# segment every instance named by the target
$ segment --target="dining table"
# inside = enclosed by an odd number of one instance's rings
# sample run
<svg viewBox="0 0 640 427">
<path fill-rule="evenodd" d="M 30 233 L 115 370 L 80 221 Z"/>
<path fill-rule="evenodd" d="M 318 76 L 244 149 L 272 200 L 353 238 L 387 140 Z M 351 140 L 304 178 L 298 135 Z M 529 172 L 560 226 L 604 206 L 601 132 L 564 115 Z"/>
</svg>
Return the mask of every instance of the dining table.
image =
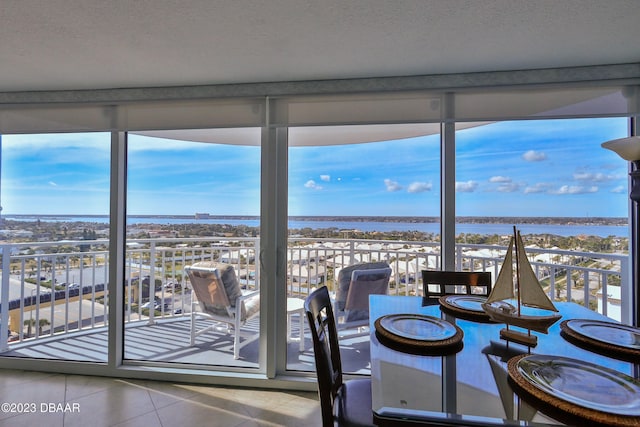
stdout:
<svg viewBox="0 0 640 427">
<path fill-rule="evenodd" d="M 500 337 L 500 330 L 506 326 L 487 319 L 469 318 L 447 310 L 439 304 L 428 304 L 419 296 L 370 295 L 370 345 L 373 419 L 377 426 L 423 425 L 490 426 L 528 426 L 593 425 L 593 420 L 581 419 L 581 409 L 571 412 L 563 409 L 562 405 L 540 399 L 518 386 L 509 375 L 509 361 L 517 357 L 535 356 L 546 360 L 577 361 L 597 367 L 589 375 L 598 374 L 601 368 L 638 381 L 638 359 L 607 355 L 605 351 L 596 351 L 568 338 L 561 330 L 561 320 L 552 325 L 546 333 L 532 332 L 537 338 L 537 344 L 533 347 L 506 341 Z M 392 344 L 382 332 L 381 325 L 394 325 L 389 320 L 407 317 L 430 318 L 453 327 L 459 342 L 450 342 L 442 348 L 408 348 Z M 574 302 L 556 302 L 555 305 L 564 320 L 575 319 L 616 322 L 596 312 Z M 623 425 L 640 425 L 640 419 L 623 415 L 623 421 L 632 423 Z M 607 388 L 602 388 L 603 399 L 607 399 Z M 571 379 L 582 387 L 581 378 Z M 595 384 L 584 383 L 585 390 Z"/>
</svg>

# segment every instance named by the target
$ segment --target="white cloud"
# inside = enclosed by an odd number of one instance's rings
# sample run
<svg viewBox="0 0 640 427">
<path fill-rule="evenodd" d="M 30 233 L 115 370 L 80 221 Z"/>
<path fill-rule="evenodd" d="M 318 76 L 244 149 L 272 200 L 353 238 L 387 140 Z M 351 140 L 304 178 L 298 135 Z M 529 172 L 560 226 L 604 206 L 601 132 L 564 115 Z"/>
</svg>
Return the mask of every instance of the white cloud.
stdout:
<svg viewBox="0 0 640 427">
<path fill-rule="evenodd" d="M 611 190 L 612 193 L 626 193 L 627 190 L 626 187 L 621 185 L 616 187 Z"/>
<path fill-rule="evenodd" d="M 578 181 L 599 182 L 604 182 L 619 178 L 618 176 L 614 175 L 609 175 L 601 173 L 578 172 L 573 174 L 574 179 Z"/>
<path fill-rule="evenodd" d="M 403 187 L 397 182 L 389 179 L 385 179 L 384 181 L 387 191 L 392 192 L 400 191 Z"/>
<path fill-rule="evenodd" d="M 313 180 L 309 180 L 303 185 L 307 188 L 318 190 L 322 190 L 322 186 L 320 186 Z"/>
<path fill-rule="evenodd" d="M 473 192 L 477 189 L 478 183 L 474 181 L 470 180 L 471 181 L 463 182 L 456 182 L 455 187 L 456 191 L 459 192 Z"/>
<path fill-rule="evenodd" d="M 539 193 L 543 193 L 547 191 L 551 188 L 551 185 L 547 183 L 537 183 L 532 186 L 529 186 L 525 188 L 524 193 L 527 194 Z"/>
<path fill-rule="evenodd" d="M 489 179 L 489 182 L 496 183 L 508 183 L 512 181 L 512 179 L 508 177 L 500 176 L 494 176 Z"/>
<path fill-rule="evenodd" d="M 588 187 L 584 186 L 575 186 L 563 185 L 559 189 L 549 192 L 552 194 L 565 195 L 569 194 L 570 195 L 579 194 L 594 193 L 598 191 L 598 186 L 592 186 Z"/>
<path fill-rule="evenodd" d="M 500 192 L 510 193 L 511 192 L 516 192 L 520 188 L 520 184 L 507 182 L 498 186 L 497 190 Z"/>
<path fill-rule="evenodd" d="M 432 185 L 431 183 L 421 182 L 414 182 L 409 185 L 409 186 L 407 190 L 409 193 L 418 193 L 430 191 L 432 190 Z"/>
<path fill-rule="evenodd" d="M 330 175 L 320 175 L 320 179 L 325 182 L 329 182 L 331 178 L 330 179 Z"/>
<path fill-rule="evenodd" d="M 522 155 L 522 157 L 525 161 L 534 162 L 546 160 L 547 157 L 545 153 L 536 151 L 534 150 L 529 150 Z"/>
<path fill-rule="evenodd" d="M 57 183 L 53 182 L 54 181 L 49 181 L 48 184 L 52 186 L 57 186 Z"/>
</svg>

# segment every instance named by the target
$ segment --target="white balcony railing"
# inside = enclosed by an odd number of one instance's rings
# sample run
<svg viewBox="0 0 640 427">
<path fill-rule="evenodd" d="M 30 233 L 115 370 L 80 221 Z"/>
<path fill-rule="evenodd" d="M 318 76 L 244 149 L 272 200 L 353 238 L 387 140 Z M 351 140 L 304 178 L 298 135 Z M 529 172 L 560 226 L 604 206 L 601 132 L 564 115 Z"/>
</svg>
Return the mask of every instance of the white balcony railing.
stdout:
<svg viewBox="0 0 640 427">
<path fill-rule="evenodd" d="M 106 290 L 108 281 L 108 242 L 97 240 L 36 243 L 16 243 L 0 245 L 2 252 L 2 285 L 0 293 L 0 324 L 9 324 L 10 340 L 19 342 L 105 326 L 107 322 Z M 260 287 L 259 269 L 255 267 L 260 244 L 257 238 L 216 238 L 127 240 L 125 267 L 125 322 L 153 322 L 157 319 L 183 315 L 189 311 L 190 297 L 187 278 L 183 273 L 183 266 L 199 261 L 210 260 L 233 265 L 242 285 L 249 288 Z M 441 261 L 438 242 L 291 238 L 287 254 L 287 291 L 289 295 L 303 297 L 316 287 L 326 284 L 332 291 L 339 269 L 358 262 L 387 261 L 393 270 L 389 292 L 394 295 L 422 295 L 421 269 L 440 269 Z M 628 280 L 628 255 L 539 249 L 526 250 L 535 271 L 552 299 L 577 302 L 603 314 L 626 323 L 624 304 L 631 292 Z M 457 270 L 490 271 L 497 276 L 506 248 L 501 246 L 461 244 L 456 247 Z"/>
</svg>

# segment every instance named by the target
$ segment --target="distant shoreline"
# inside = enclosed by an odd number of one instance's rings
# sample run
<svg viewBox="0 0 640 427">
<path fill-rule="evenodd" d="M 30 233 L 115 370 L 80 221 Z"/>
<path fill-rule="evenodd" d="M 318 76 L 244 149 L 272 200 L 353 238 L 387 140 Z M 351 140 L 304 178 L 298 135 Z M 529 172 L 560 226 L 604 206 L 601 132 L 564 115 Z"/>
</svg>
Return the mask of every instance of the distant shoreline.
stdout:
<svg viewBox="0 0 640 427">
<path fill-rule="evenodd" d="M 623 226 L 628 225 L 628 218 L 622 217 L 493 217 L 458 216 L 455 223 L 466 224 L 507 224 L 511 223 L 524 224 L 588 225 L 618 225 Z M 290 216 L 288 220 L 302 221 L 351 222 L 368 222 L 391 223 L 397 222 L 406 223 L 440 223 L 440 217 L 400 216 Z M 194 215 L 128 215 L 129 218 L 142 219 L 140 218 L 199 220 L 259 220 L 260 216 L 244 215 L 208 215 L 198 218 Z M 68 214 L 52 215 L 24 214 L 3 214 L 2 219 L 39 219 L 43 220 L 83 218 L 108 218 L 110 215 L 72 215 Z"/>
</svg>

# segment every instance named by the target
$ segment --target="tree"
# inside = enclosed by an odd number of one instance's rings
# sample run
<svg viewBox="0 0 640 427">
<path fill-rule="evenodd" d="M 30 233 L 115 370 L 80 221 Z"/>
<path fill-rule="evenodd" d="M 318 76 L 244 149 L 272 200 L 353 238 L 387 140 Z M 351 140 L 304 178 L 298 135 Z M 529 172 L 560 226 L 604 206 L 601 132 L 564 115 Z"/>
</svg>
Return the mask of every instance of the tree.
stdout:
<svg viewBox="0 0 640 427">
<path fill-rule="evenodd" d="M 48 319 L 42 318 L 44 319 L 39 319 L 39 335 L 42 335 L 42 330 L 44 326 L 50 325 L 50 323 Z"/>
<path fill-rule="evenodd" d="M 29 336 L 29 338 L 32 334 L 32 326 L 35 325 L 35 319 L 31 319 L 33 318 L 29 319 L 28 319 L 23 322 L 24 325 L 27 326 L 27 336 Z"/>
<path fill-rule="evenodd" d="M 32 335 L 32 327 L 35 326 L 35 319 L 31 318 L 26 320 L 22 323 L 28 328 L 27 331 L 27 336 L 31 337 Z M 39 320 L 38 324 L 39 324 L 38 334 L 42 336 L 42 331 L 44 326 L 50 325 L 50 323 L 48 319 L 44 318 L 40 319 Z"/>
</svg>

